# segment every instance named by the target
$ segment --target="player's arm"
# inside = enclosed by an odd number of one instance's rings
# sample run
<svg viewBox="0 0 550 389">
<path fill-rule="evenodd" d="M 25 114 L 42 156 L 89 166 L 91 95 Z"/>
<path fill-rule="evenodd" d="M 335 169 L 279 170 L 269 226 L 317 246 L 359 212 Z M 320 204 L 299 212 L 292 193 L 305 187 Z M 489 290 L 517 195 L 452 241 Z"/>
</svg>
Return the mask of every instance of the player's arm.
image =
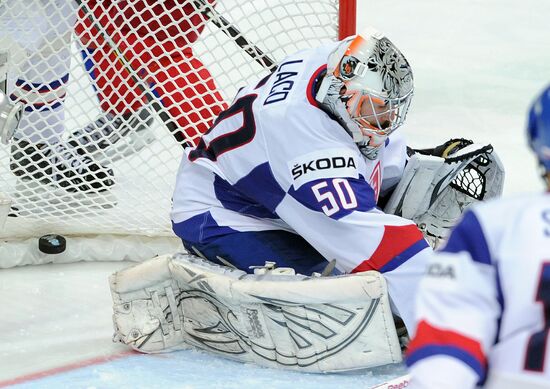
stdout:
<svg viewBox="0 0 550 389">
<path fill-rule="evenodd" d="M 445 247 L 434 255 L 427 268 L 427 275 L 420 284 L 417 300 L 417 327 L 415 336 L 409 345 L 407 361 L 413 376 L 411 388 L 473 388 L 484 381 L 487 371 L 487 363 L 486 352 L 495 340 L 501 308 L 499 303 L 496 271 L 492 264 L 491 254 L 482 228 L 475 213 L 470 211 L 465 213 L 461 221 L 454 229 Z"/>
<path fill-rule="evenodd" d="M 337 268 L 341 271 L 347 273 L 375 270 L 384 274 L 388 283 L 389 294 L 409 329 L 412 324 L 412 306 L 410 298 L 424 270 L 426 253 L 422 253 L 428 246 L 417 226 L 411 221 L 397 216 L 383 213 L 376 206 L 375 191 L 361 172 L 364 172 L 360 157 L 338 149 L 326 149 L 319 155 L 308 155 L 297 158 L 290 165 L 292 183 L 287 193 L 276 209 L 276 213 L 324 256 L 328 260 L 335 259 Z M 329 161 L 338 162 L 325 169 L 304 171 L 304 166 L 318 166 L 317 161 Z"/>
</svg>

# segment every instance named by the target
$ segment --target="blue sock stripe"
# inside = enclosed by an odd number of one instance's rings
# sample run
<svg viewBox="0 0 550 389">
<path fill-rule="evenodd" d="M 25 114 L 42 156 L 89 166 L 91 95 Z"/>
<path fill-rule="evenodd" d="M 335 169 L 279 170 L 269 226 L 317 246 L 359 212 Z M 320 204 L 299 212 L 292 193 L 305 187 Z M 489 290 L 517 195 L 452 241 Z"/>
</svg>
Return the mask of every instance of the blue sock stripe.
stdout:
<svg viewBox="0 0 550 389">
<path fill-rule="evenodd" d="M 62 105 L 63 101 L 53 100 L 55 101 L 43 103 L 29 104 L 27 104 L 24 109 L 25 112 L 32 112 L 39 111 L 54 110 Z M 53 104 L 50 103 L 55 103 Z"/>
<path fill-rule="evenodd" d="M 59 79 L 53 81 L 49 83 L 34 83 L 21 79 L 17 79 L 16 83 L 15 85 L 21 89 L 28 91 L 33 91 L 41 93 L 50 92 L 59 88 L 67 83 L 69 78 L 69 74 L 66 75 Z"/>
</svg>

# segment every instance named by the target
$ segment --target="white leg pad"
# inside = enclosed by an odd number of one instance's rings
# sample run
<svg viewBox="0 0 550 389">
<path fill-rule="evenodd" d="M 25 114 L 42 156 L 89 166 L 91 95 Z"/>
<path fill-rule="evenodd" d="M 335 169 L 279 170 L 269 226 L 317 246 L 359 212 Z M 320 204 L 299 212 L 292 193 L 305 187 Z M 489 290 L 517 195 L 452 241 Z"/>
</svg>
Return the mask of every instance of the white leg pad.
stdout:
<svg viewBox="0 0 550 389">
<path fill-rule="evenodd" d="M 330 372 L 360 369 L 400 362 L 402 358 L 389 303 L 385 280 L 378 272 L 369 272 L 333 277 L 308 277 L 300 275 L 249 275 L 244 272 L 215 265 L 187 253 L 158 257 L 112 275 L 110 280 L 114 304 L 115 339 L 143 352 L 163 352 L 192 346 L 244 362 L 250 362 L 269 367 L 285 368 L 311 372 Z"/>
</svg>

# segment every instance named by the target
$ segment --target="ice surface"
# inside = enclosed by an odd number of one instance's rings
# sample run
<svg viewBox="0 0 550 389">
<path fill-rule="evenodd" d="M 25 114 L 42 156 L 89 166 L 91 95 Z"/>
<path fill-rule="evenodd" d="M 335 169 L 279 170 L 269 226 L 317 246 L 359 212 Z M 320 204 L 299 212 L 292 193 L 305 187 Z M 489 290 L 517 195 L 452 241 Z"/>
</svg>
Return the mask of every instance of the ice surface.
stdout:
<svg viewBox="0 0 550 389">
<path fill-rule="evenodd" d="M 24 388 L 58 387 L 78 388 L 232 388 L 261 387 L 268 388 L 291 387 L 301 388 L 350 387 L 367 387 L 405 373 L 405 369 L 398 365 L 380 368 L 373 372 L 366 372 L 342 374 L 304 374 L 264 368 L 235 362 L 212 356 L 200 351 L 189 350 L 159 355 L 145 355 L 129 352 L 126 347 L 112 343 L 111 304 L 107 280 L 109 274 L 128 265 L 125 263 L 78 263 L 65 265 L 59 264 L 1 270 L 0 275 L 0 305 L 2 309 L 2 319 L 0 323 L 0 388 L 4 384 L 12 384 Z"/>
<path fill-rule="evenodd" d="M 507 170 L 505 194 L 542 190 L 535 163 L 526 146 L 524 128 L 526 106 L 540 89 L 549 82 L 550 56 L 550 2 L 538 0 L 456 0 L 452 1 L 424 0 L 364 1 L 358 0 L 358 30 L 370 24 L 385 32 L 409 58 L 415 74 L 416 91 L 407 124 L 403 129 L 413 146 L 424 147 L 458 136 L 493 143 Z M 274 388 L 367 388 L 403 371 L 402 367 L 384 369 L 376 374 L 318 375 L 292 373 L 240 364 L 194 351 L 187 351 L 157 356 L 129 354 L 126 348 L 111 343 L 111 303 L 107 280 L 109 274 L 127 265 L 123 263 L 82 263 L 67 265 L 49 265 L 0 270 L 0 386 L 16 383 L 25 388 L 55 387 L 80 388 L 242 388 L 251 387 Z"/>
</svg>

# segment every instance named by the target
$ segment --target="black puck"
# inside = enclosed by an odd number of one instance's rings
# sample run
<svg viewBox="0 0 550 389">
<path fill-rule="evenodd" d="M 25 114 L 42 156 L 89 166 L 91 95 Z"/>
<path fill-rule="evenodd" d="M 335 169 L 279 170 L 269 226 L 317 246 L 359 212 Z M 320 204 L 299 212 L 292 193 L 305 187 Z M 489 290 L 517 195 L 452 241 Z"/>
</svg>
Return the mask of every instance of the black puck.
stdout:
<svg viewBox="0 0 550 389">
<path fill-rule="evenodd" d="M 49 234 L 43 236 L 39 238 L 38 246 L 40 251 L 47 254 L 58 254 L 64 252 L 66 248 L 66 240 L 63 236 L 55 234 Z"/>
</svg>

